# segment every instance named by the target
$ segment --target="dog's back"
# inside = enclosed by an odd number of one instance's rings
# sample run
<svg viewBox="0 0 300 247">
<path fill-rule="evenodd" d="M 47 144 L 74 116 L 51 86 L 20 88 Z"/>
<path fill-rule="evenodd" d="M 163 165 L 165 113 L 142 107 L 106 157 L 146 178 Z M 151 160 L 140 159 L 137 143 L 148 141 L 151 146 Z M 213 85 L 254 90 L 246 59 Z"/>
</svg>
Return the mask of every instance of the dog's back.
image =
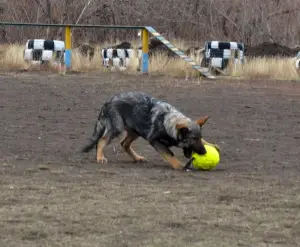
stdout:
<svg viewBox="0 0 300 247">
<path fill-rule="evenodd" d="M 163 126 L 153 126 L 159 124 L 163 125 L 164 119 L 168 113 L 176 111 L 180 115 L 181 115 L 175 108 L 166 102 L 153 97 L 145 93 L 141 92 L 127 92 L 118 94 L 111 98 L 107 105 L 108 113 L 105 115 L 110 116 L 118 115 L 121 116 L 125 129 L 133 131 L 145 139 L 148 139 L 149 134 L 154 127 L 159 128 L 163 128 Z M 113 119 L 114 125 L 119 121 L 114 121 L 116 120 L 122 120 L 117 118 Z"/>
</svg>

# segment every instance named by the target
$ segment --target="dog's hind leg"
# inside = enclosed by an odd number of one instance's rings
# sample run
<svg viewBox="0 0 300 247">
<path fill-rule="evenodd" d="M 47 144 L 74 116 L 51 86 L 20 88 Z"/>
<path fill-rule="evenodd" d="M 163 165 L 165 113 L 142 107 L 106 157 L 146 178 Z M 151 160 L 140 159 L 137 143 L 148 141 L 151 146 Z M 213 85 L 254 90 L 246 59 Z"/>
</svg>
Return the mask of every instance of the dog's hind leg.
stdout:
<svg viewBox="0 0 300 247">
<path fill-rule="evenodd" d="M 114 139 L 120 136 L 124 131 L 124 124 L 122 118 L 119 113 L 112 108 L 106 109 L 105 113 L 107 116 L 105 123 L 105 127 L 103 135 L 99 140 L 97 144 L 97 162 L 103 163 L 107 163 L 107 160 L 104 155 L 103 149 Z"/>
<path fill-rule="evenodd" d="M 157 141 L 155 141 L 150 143 L 162 156 L 173 168 L 177 170 L 181 170 L 184 168 L 181 162 L 177 159 L 172 151 L 167 147 L 163 144 Z"/>
<path fill-rule="evenodd" d="M 132 132 L 129 132 L 127 131 L 125 136 L 120 143 L 121 145 L 125 150 L 133 159 L 133 160 L 137 162 L 142 162 L 147 160 L 142 156 L 138 155 L 132 148 L 131 145 L 133 142 L 133 141 L 137 140 L 139 136 L 136 134 Z"/>
<path fill-rule="evenodd" d="M 103 136 L 99 139 L 96 147 L 97 151 L 97 162 L 100 163 L 107 163 L 108 160 L 107 159 L 104 155 L 104 151 L 103 150 L 112 140 L 120 135 L 120 131 L 119 131 L 115 129 L 114 131 L 106 131 L 110 133 L 108 133 Z"/>
<path fill-rule="evenodd" d="M 96 156 L 97 154 L 97 162 L 100 163 L 107 163 L 107 158 L 105 158 L 103 151 L 104 147 L 109 143 L 109 138 L 105 136 L 103 137 L 98 140 L 97 147 Z"/>
</svg>

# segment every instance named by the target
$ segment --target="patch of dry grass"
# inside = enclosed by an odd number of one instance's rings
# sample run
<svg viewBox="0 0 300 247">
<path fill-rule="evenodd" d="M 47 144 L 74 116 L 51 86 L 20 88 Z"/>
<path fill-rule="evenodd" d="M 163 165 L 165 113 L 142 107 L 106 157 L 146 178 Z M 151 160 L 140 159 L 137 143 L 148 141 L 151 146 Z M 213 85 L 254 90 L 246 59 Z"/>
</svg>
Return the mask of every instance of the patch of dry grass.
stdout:
<svg viewBox="0 0 300 247">
<path fill-rule="evenodd" d="M 5 70 L 22 69 L 26 69 L 30 66 L 24 61 L 23 56 L 23 46 L 19 44 L 9 44 L 7 45 L 1 45 L 0 48 L 0 63 L 1 69 Z"/>
<path fill-rule="evenodd" d="M 267 78 L 272 79 L 282 79 L 295 80 L 299 79 L 299 72 L 296 71 L 294 58 L 281 58 L 275 57 L 273 58 L 260 58 L 248 59 L 246 63 L 243 66 L 239 65 L 235 66 L 231 64 L 225 72 L 225 74 L 234 77 L 249 79 Z M 157 55 L 153 56 L 149 63 L 149 72 L 153 74 L 159 74 L 177 77 L 195 77 L 199 75 L 198 71 L 194 70 L 185 62 L 179 58 L 169 58 L 165 55 L 159 52 Z M 107 42 L 94 47 L 96 48 L 94 57 L 90 60 L 82 55 L 78 50 L 74 49 L 72 53 L 72 71 L 79 72 L 99 72 L 101 73 L 110 72 L 111 70 L 104 67 L 102 63 L 101 48 L 114 44 L 114 42 Z M 0 62 L 2 70 L 27 69 L 34 67 L 24 61 L 23 54 L 24 46 L 17 44 L 0 45 Z M 136 53 L 127 68 L 126 73 L 137 73 L 138 71 L 139 65 Z M 176 40 L 172 43 L 180 49 L 185 50 L 190 46 L 183 40 Z M 190 57 L 199 64 L 200 64 L 202 57 L 197 55 L 195 55 Z M 129 41 L 133 44 L 134 49 L 137 49 L 140 45 L 140 40 Z M 122 41 L 118 40 L 115 43 L 119 43 Z"/>
<path fill-rule="evenodd" d="M 162 74 L 170 76 L 191 76 L 193 77 L 198 75 L 198 71 L 194 69 L 183 60 L 178 58 L 170 58 L 165 55 L 161 53 L 158 53 L 150 60 L 149 65 L 149 72 L 152 73 L 157 74 Z M 195 57 L 191 57 L 194 59 L 195 61 Z"/>
<path fill-rule="evenodd" d="M 256 58 L 248 59 L 246 63 L 242 66 L 237 64 L 236 68 L 234 65 L 229 66 L 229 74 L 232 76 L 236 76 L 249 79 L 256 79 L 260 78 L 267 79 L 283 79 L 292 80 L 299 79 L 299 75 L 296 69 L 295 64 L 294 58 L 282 58 L 278 57 L 270 58 L 262 57 L 264 58 Z"/>
<path fill-rule="evenodd" d="M 89 58 L 82 55 L 78 50 L 74 50 L 72 53 L 72 70 L 74 71 L 81 72 L 85 72 L 98 71 L 103 72 L 105 71 L 105 67 L 103 66 L 100 51 L 100 50 L 97 46 L 96 51 L 94 57 L 90 60 Z"/>
</svg>

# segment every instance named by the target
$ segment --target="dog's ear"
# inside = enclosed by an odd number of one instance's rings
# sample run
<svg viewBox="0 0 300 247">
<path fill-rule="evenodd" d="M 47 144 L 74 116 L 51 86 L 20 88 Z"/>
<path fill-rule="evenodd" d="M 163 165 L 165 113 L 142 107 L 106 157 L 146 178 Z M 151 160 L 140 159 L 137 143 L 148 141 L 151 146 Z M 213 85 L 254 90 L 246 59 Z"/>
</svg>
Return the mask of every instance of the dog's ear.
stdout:
<svg viewBox="0 0 300 247">
<path fill-rule="evenodd" d="M 181 124 L 176 124 L 176 126 L 175 126 L 177 130 L 179 130 L 184 128 L 188 128 L 186 124 L 180 123 Z"/>
<path fill-rule="evenodd" d="M 175 128 L 178 130 L 178 134 L 179 132 L 181 137 L 185 137 L 189 132 L 190 131 L 187 125 L 185 124 L 176 124 Z"/>
<path fill-rule="evenodd" d="M 207 116 L 203 117 L 199 119 L 196 121 L 198 125 L 199 124 L 201 126 L 203 126 L 210 117 L 211 116 Z"/>
</svg>

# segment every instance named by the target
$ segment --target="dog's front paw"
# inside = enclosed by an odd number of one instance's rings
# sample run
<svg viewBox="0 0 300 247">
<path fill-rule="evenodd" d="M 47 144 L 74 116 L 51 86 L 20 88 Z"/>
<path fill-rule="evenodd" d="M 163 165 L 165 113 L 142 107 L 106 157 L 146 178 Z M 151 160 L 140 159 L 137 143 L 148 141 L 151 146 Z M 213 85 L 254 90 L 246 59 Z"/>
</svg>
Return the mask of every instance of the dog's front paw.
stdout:
<svg viewBox="0 0 300 247">
<path fill-rule="evenodd" d="M 104 157 L 101 157 L 97 159 L 97 163 L 99 163 L 106 164 L 108 161 L 108 159 L 103 156 Z"/>
<path fill-rule="evenodd" d="M 191 170 L 193 159 L 194 161 L 194 158 L 190 158 L 187 162 L 183 168 L 184 171 L 191 171 L 192 169 Z"/>
<path fill-rule="evenodd" d="M 141 156 L 137 156 L 136 158 L 135 156 L 135 162 L 142 162 L 140 163 L 144 162 L 147 162 L 147 159 L 145 157 Z"/>
</svg>

